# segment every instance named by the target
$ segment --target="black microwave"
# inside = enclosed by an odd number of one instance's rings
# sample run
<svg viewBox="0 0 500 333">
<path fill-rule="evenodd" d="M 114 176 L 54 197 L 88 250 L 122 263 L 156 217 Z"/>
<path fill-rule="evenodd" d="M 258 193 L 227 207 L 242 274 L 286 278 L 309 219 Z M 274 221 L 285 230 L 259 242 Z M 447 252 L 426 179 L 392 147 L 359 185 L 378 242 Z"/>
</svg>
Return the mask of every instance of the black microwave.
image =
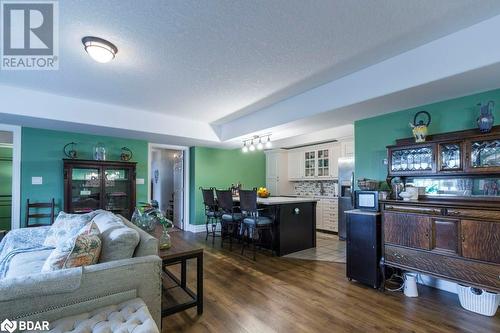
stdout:
<svg viewBox="0 0 500 333">
<path fill-rule="evenodd" d="M 378 195 L 378 191 L 368 191 L 360 190 L 355 192 L 355 208 L 357 209 L 364 210 L 377 211 L 379 210 Z"/>
</svg>

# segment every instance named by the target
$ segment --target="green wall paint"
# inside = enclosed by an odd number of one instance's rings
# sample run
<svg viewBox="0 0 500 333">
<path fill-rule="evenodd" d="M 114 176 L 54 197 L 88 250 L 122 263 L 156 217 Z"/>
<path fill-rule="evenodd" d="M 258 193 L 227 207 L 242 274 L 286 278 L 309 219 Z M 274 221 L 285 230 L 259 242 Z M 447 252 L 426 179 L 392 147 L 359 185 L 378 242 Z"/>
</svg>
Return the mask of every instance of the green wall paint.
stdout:
<svg viewBox="0 0 500 333">
<path fill-rule="evenodd" d="M 0 147 L 0 195 L 12 195 L 12 154 L 13 150 L 9 147 Z M 11 199 L 7 198 L 0 198 L 0 229 L 6 230 L 10 230 L 11 218 Z"/>
<path fill-rule="evenodd" d="M 477 128 L 476 120 L 478 113 L 475 107 L 478 103 L 485 103 L 491 100 L 495 101 L 496 108 L 500 108 L 500 89 L 449 100 L 392 113 L 372 118 L 365 119 L 355 122 L 355 178 L 370 178 L 380 180 L 385 180 L 387 173 L 387 167 L 383 164 L 383 160 L 386 156 L 386 146 L 394 144 L 396 139 L 411 137 L 412 133 L 409 125 L 417 111 L 426 110 L 431 114 L 432 120 L 429 129 L 429 134 L 434 134 L 468 129 Z M 500 114 L 495 110 L 495 125 L 500 124 Z"/>
<path fill-rule="evenodd" d="M 28 198 L 32 201 L 48 201 L 54 196 L 58 210 L 63 208 L 63 164 L 62 159 L 66 157 L 63 152 L 64 145 L 72 141 L 77 143 L 78 159 L 92 159 L 92 151 L 97 142 L 105 144 L 108 160 L 118 160 L 123 146 L 130 148 L 133 152 L 133 161 L 137 162 L 137 178 L 145 179 L 145 185 L 137 185 L 137 201 L 147 201 L 147 187 L 148 181 L 147 177 L 148 145 L 146 141 L 65 132 L 22 127 L 21 177 L 21 225 L 24 225 L 25 211 L 25 203 Z M 35 176 L 43 177 L 43 185 L 32 185 L 30 179 Z"/>
<path fill-rule="evenodd" d="M 265 186 L 265 154 L 262 152 L 242 153 L 240 149 L 231 150 L 196 147 L 191 147 L 190 152 L 190 224 L 205 224 L 203 200 L 199 187 L 215 187 L 221 189 L 225 189 L 238 182 L 242 184 L 244 189 L 249 189 L 256 187 Z"/>
</svg>

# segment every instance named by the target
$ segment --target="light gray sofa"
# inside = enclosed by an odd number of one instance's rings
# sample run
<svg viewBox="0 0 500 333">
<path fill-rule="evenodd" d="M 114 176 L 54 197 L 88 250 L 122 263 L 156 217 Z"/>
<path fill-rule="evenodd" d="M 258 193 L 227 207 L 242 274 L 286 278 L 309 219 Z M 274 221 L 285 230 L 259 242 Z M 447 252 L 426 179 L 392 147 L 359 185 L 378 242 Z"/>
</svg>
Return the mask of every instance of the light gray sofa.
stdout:
<svg viewBox="0 0 500 333">
<path fill-rule="evenodd" d="M 157 256 L 158 246 L 157 239 L 140 229 L 124 218 L 119 216 L 123 225 L 131 229 L 126 231 L 130 235 L 138 235 L 139 242 L 135 249 L 131 258 L 116 260 L 107 260 L 94 265 L 41 273 L 41 266 L 52 250 L 46 250 L 16 254 L 11 261 L 9 269 L 5 278 L 0 280 L 0 320 L 7 318 L 11 320 L 39 320 L 52 321 L 65 317 L 77 315 L 100 308 L 121 303 L 138 298 L 142 299 L 147 306 L 157 326 L 161 328 L 161 259 Z M 102 251 L 120 251 L 120 244 L 117 235 L 122 234 L 123 230 L 119 231 L 115 230 L 116 225 L 103 220 L 98 224 L 102 234 L 103 247 Z M 101 253 L 101 257 L 110 259 L 109 253 Z M 11 269 L 16 274 L 10 274 Z"/>
</svg>

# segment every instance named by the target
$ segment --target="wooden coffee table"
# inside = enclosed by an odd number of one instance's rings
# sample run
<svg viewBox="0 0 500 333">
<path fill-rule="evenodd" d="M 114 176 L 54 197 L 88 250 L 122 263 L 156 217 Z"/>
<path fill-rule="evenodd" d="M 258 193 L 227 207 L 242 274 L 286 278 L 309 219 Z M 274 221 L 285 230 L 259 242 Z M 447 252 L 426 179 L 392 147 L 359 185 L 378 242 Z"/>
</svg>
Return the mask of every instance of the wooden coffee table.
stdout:
<svg viewBox="0 0 500 333">
<path fill-rule="evenodd" d="M 163 286 L 162 303 L 162 318 L 193 307 L 197 307 L 197 312 L 200 316 L 203 312 L 203 247 L 192 244 L 183 239 L 181 232 L 170 232 L 172 244 L 171 248 L 166 250 L 159 250 L 158 254 L 162 260 L 162 282 Z M 196 293 L 191 290 L 187 285 L 187 260 L 196 259 L 196 267 L 197 273 L 196 286 Z M 167 296 L 179 288 L 188 296 L 189 300 L 181 303 L 174 303 Z M 169 270 L 169 266 L 181 264 L 180 279 L 176 277 L 174 273 Z M 161 235 L 162 229 L 160 227 L 155 230 L 154 234 L 158 239 Z"/>
</svg>

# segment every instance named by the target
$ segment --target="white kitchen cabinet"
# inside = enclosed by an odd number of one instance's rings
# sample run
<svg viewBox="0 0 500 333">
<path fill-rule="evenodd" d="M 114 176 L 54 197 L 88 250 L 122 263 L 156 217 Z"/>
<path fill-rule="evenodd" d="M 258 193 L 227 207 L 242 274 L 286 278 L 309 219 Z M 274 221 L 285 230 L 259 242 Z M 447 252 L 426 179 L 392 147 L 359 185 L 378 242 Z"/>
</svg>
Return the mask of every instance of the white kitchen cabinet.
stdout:
<svg viewBox="0 0 500 333">
<path fill-rule="evenodd" d="M 330 149 L 330 157 L 331 155 L 330 162 L 330 177 L 334 178 L 338 178 L 338 159 L 341 155 L 341 147 L 339 143 L 334 143 Z"/>
<path fill-rule="evenodd" d="M 321 200 L 317 202 L 316 207 L 316 229 L 320 230 L 324 230 L 323 221 L 323 205 L 321 201 Z"/>
<path fill-rule="evenodd" d="M 334 232 L 338 232 L 338 198 L 330 198 L 326 199 L 322 198 L 318 201 L 316 210 L 317 216 L 317 229 L 322 230 Z"/>
<path fill-rule="evenodd" d="M 294 181 L 303 179 L 302 164 L 303 164 L 302 159 L 302 155 L 303 155 L 301 150 L 289 150 L 288 153 L 288 179 Z"/>
<path fill-rule="evenodd" d="M 293 187 L 288 178 L 288 158 L 286 150 L 277 150 L 271 150 L 265 152 L 266 156 L 266 188 L 268 189 L 272 196 L 288 195 L 292 194 Z"/>
<path fill-rule="evenodd" d="M 355 141 L 351 140 L 340 141 L 341 151 L 341 157 L 354 157 L 354 142 Z"/>
</svg>

